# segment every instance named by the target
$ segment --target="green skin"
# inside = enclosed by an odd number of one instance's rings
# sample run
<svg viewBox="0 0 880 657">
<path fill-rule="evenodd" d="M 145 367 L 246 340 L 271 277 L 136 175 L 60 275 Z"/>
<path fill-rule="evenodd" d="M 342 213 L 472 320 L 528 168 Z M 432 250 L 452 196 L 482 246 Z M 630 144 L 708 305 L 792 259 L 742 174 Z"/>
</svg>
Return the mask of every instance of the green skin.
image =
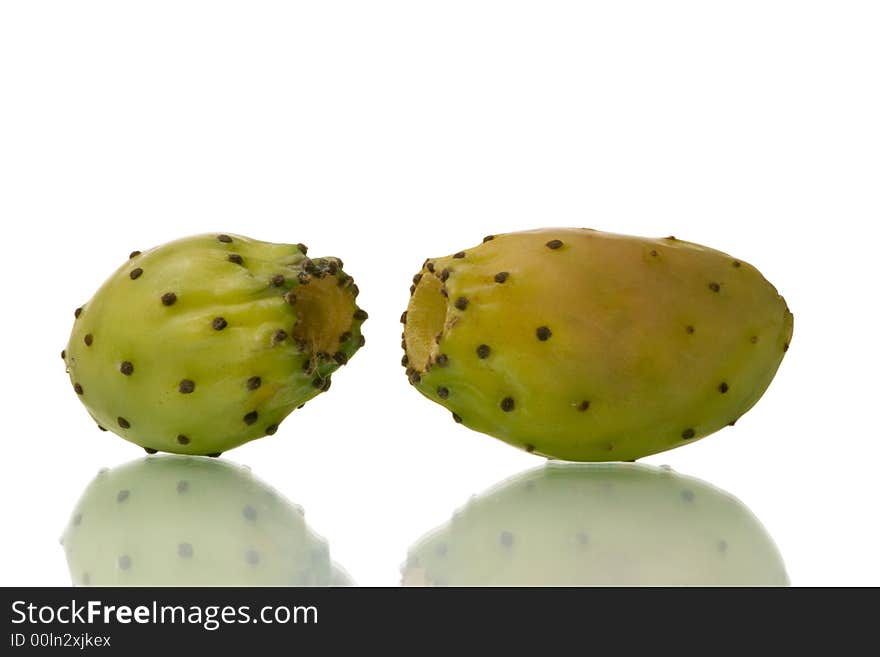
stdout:
<svg viewBox="0 0 880 657">
<path fill-rule="evenodd" d="M 424 395 L 449 409 L 462 424 L 538 455 L 574 461 L 631 460 L 686 444 L 733 423 L 757 402 L 771 382 L 792 337 L 793 318 L 780 294 L 754 267 L 715 250 L 673 238 L 651 239 L 624 236 L 583 229 L 561 228 L 498 235 L 455 256 L 428 260 L 415 281 L 404 323 L 404 360 L 411 383 Z"/>
<path fill-rule="evenodd" d="M 161 456 L 144 458 L 98 474 L 84 491 L 73 512 L 62 539 L 73 584 L 107 586 L 312 586 L 345 585 L 350 583 L 345 573 L 331 562 L 327 542 L 307 528 L 302 511 L 252 475 L 248 469 L 222 461 L 186 456 Z"/>
<path fill-rule="evenodd" d="M 236 235 L 209 234 L 184 238 L 135 255 L 114 273 L 78 312 L 64 357 L 73 387 L 97 424 L 146 449 L 197 455 L 213 455 L 276 431 L 281 421 L 293 410 L 329 387 L 331 374 L 363 345 L 361 326 L 367 315 L 355 305 L 357 289 L 336 258 L 308 259 L 303 245 L 271 244 Z"/>
<path fill-rule="evenodd" d="M 585 586 L 589 585 L 644 586 L 695 585 L 735 586 L 744 585 L 784 586 L 789 584 L 782 558 L 768 533 L 752 514 L 738 499 L 701 481 L 673 473 L 669 469 L 627 464 L 594 465 L 551 463 L 513 478 L 471 501 L 444 526 L 432 532 L 412 547 L 402 571 L 404 586 Z"/>
</svg>

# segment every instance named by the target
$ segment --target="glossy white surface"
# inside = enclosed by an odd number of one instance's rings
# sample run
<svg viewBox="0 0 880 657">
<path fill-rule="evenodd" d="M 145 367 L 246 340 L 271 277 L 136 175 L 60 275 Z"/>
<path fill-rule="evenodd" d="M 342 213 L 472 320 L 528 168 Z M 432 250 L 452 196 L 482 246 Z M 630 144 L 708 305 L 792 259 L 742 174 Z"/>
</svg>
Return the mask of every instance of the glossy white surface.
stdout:
<svg viewBox="0 0 880 657">
<path fill-rule="evenodd" d="M 542 461 L 452 422 L 447 412 L 410 389 L 400 365 L 400 324 L 411 278 L 424 259 L 476 245 L 485 234 L 556 225 L 586 226 L 627 234 L 676 237 L 709 245 L 756 265 L 786 298 L 796 318 L 792 346 L 766 396 L 734 426 L 685 448 L 646 458 L 733 495 L 754 514 L 778 548 L 792 585 L 880 584 L 877 465 L 880 449 L 877 425 L 877 220 L 880 215 L 880 90 L 877 85 L 879 7 L 872 2 L 604 3 L 449 2 L 205 3 L 160 1 L 141 5 L 101 2 L 1 3 L 0 16 L 0 202 L 3 296 L 2 323 L 3 469 L 0 484 L 4 513 L 0 585 L 70 584 L 65 554 L 58 541 L 82 492 L 102 466 L 114 468 L 143 455 L 136 447 L 95 428 L 70 388 L 60 356 L 78 307 L 130 252 L 198 232 L 229 231 L 265 240 L 308 243 L 311 254 L 340 256 L 360 287 L 367 344 L 333 380 L 333 387 L 284 424 L 276 435 L 224 454 L 306 511 L 307 524 L 358 585 L 397 585 L 409 549 L 476 495 Z"/>
</svg>

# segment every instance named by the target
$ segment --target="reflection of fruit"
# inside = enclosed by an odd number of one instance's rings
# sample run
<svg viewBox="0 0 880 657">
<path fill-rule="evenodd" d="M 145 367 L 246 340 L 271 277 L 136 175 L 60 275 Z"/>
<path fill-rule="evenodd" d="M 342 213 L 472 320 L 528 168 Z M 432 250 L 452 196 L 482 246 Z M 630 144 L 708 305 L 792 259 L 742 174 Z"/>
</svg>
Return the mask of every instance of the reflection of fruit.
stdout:
<svg viewBox="0 0 880 657">
<path fill-rule="evenodd" d="M 228 463 L 196 457 L 170 456 L 143 459 L 100 473 L 85 490 L 74 511 L 62 539 L 74 585 L 191 585 L 306 586 L 347 585 L 347 576 L 330 561 L 327 542 L 313 533 L 304 522 L 303 512 L 253 476 L 248 469 Z"/>
<path fill-rule="evenodd" d="M 703 482 L 660 468 L 631 465 L 588 466 L 552 463 L 519 475 L 469 502 L 450 522 L 419 541 L 410 551 L 402 572 L 404 585 L 513 585 L 788 585 L 783 562 L 771 538 L 750 511 L 735 498 Z"/>
<path fill-rule="evenodd" d="M 253 439 L 273 434 L 289 412 L 329 387 L 331 373 L 349 360 L 364 342 L 359 329 L 367 315 L 355 305 L 357 289 L 336 258 L 308 259 L 304 245 L 270 244 L 235 235 L 215 234 L 184 238 L 142 253 L 137 252 L 106 281 L 90 301 L 79 309 L 64 357 L 74 389 L 99 425 L 147 449 L 190 454 L 213 455 Z"/>
<path fill-rule="evenodd" d="M 753 266 L 717 251 L 673 238 L 643 239 L 580 229 L 544 229 L 489 237 L 481 245 L 448 257 L 427 260 L 414 281 L 411 300 L 404 316 L 404 362 L 411 382 L 421 393 L 452 411 L 456 421 L 537 454 L 575 461 L 630 460 L 685 444 L 731 424 L 757 402 L 774 376 L 791 339 L 793 320 L 784 300 Z"/>
</svg>

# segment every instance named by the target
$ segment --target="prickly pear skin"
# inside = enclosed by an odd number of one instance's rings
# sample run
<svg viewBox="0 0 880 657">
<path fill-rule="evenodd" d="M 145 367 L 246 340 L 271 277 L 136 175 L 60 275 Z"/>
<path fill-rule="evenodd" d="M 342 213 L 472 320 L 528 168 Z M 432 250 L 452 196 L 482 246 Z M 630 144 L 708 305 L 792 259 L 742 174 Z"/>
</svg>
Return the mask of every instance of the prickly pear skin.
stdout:
<svg viewBox="0 0 880 657">
<path fill-rule="evenodd" d="M 302 510 L 253 476 L 247 468 L 220 460 L 182 456 L 147 457 L 109 470 L 102 470 L 83 493 L 61 538 L 74 585 L 123 586 L 206 586 L 221 585 L 282 586 L 329 585 L 335 579 L 327 543 L 307 527 Z"/>
<path fill-rule="evenodd" d="M 588 464 L 552 463 L 516 476 L 469 501 L 448 524 L 433 531 L 412 547 L 402 571 L 404 585 L 494 586 L 649 585 L 783 586 L 789 584 L 784 563 L 771 537 L 750 511 L 736 498 L 701 481 L 660 468 L 631 464 Z"/>
<path fill-rule="evenodd" d="M 74 390 L 99 426 L 149 450 L 213 456 L 250 440 L 275 433 L 280 422 L 297 407 L 329 387 L 330 375 L 362 346 L 361 325 L 367 315 L 355 305 L 356 287 L 335 258 L 309 259 L 304 246 L 267 243 L 237 235 L 211 234 L 184 238 L 132 256 L 102 286 L 91 300 L 78 309 L 69 343 L 63 354 Z"/>
<path fill-rule="evenodd" d="M 755 267 L 719 251 L 673 238 L 653 239 L 624 236 L 585 229 L 557 228 L 490 236 L 480 245 L 449 257 L 429 259 L 414 279 L 409 307 L 404 316 L 404 361 L 411 382 L 422 394 L 448 408 L 462 424 L 539 455 L 574 461 L 631 460 L 686 444 L 733 423 L 756 403 L 770 383 L 792 338 L 793 318 L 784 300 Z"/>
</svg>

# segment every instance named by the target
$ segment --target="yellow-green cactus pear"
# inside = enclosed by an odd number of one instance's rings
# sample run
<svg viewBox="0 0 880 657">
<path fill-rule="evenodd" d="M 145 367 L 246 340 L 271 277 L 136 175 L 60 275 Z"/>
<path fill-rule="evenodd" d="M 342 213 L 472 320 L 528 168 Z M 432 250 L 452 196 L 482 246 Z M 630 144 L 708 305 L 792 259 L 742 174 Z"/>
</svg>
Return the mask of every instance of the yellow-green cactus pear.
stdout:
<svg viewBox="0 0 880 657">
<path fill-rule="evenodd" d="M 74 585 L 123 586 L 339 586 L 351 584 L 346 574 L 331 561 L 327 542 L 308 528 L 302 511 L 241 466 L 206 458 L 171 455 L 145 458 L 99 473 L 82 494 L 61 539 Z"/>
<path fill-rule="evenodd" d="M 414 279 L 409 305 L 404 315 L 404 363 L 411 383 L 424 395 L 448 408 L 456 421 L 533 453 L 573 461 L 631 460 L 686 444 L 733 423 L 756 403 L 770 383 L 792 338 L 793 316 L 775 288 L 752 265 L 718 251 L 671 237 L 660 239 L 638 238 L 584 229 L 556 228 L 488 236 L 481 245 L 445 257 L 428 259 Z"/>
<path fill-rule="evenodd" d="M 69 342 L 63 354 L 73 388 L 100 428 L 108 429 L 148 450 L 213 456 L 248 441 L 275 433 L 282 420 L 294 409 L 330 387 L 331 373 L 347 362 L 364 343 L 360 327 L 368 315 L 355 304 L 358 289 L 337 258 L 308 258 L 305 245 L 273 244 L 226 233 L 188 237 L 142 252 L 135 252 L 77 312 Z"/>
<path fill-rule="evenodd" d="M 413 586 L 587 586 L 591 585 L 640 586 L 701 585 L 726 586 L 784 586 L 789 584 L 784 563 L 771 537 L 751 512 L 736 498 L 701 481 L 676 474 L 668 469 L 631 464 L 589 464 L 551 463 L 521 474 L 470 500 L 448 524 L 430 533 L 411 548 L 403 570 L 403 584 Z"/>
</svg>

